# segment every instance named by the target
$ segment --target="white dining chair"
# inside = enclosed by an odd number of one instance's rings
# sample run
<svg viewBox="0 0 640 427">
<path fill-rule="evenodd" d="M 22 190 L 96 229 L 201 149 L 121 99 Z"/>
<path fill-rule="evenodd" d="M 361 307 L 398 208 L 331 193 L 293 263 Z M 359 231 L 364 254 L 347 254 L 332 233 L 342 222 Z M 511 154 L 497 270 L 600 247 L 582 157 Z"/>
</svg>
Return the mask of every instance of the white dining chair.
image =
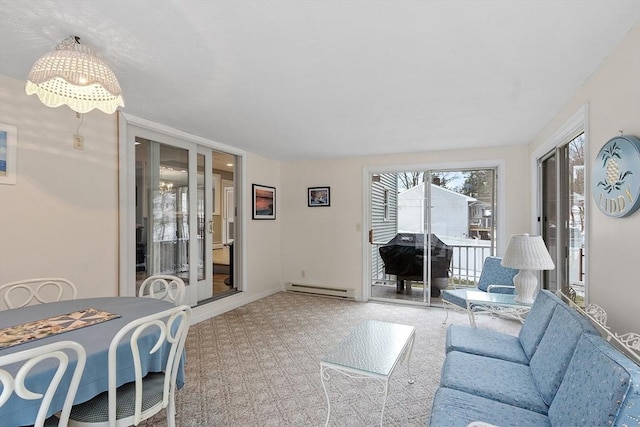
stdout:
<svg viewBox="0 0 640 427">
<path fill-rule="evenodd" d="M 84 403 L 74 406 L 71 411 L 69 423 L 69 427 L 90 426 L 104 426 L 115 427 L 136 425 L 166 408 L 168 426 L 175 427 L 175 391 L 177 374 L 184 350 L 185 342 L 190 325 L 191 307 L 183 305 L 132 321 L 123 327 L 112 340 L 109 348 L 108 363 L 109 387 L 107 393 L 103 393 Z M 135 381 L 117 387 L 117 372 L 118 368 L 117 353 L 118 346 L 122 339 L 129 339 L 135 372 Z M 163 372 L 151 372 L 143 377 L 141 358 L 142 352 L 154 353 L 160 351 L 168 354 Z M 159 338 L 154 342 L 148 342 L 143 332 L 148 329 L 153 332 L 153 328 L 159 328 Z"/>
<path fill-rule="evenodd" d="M 0 295 L 8 309 L 19 308 L 33 304 L 53 302 L 64 300 L 75 299 L 77 295 L 77 290 L 75 285 L 69 280 L 62 278 L 36 278 L 16 281 L 0 285 Z"/>
<path fill-rule="evenodd" d="M 148 297 L 160 299 L 174 303 L 177 307 L 183 303 L 185 292 L 185 284 L 183 280 L 176 276 L 170 275 L 152 275 L 145 279 L 141 285 L 138 294 L 139 297 Z"/>
<path fill-rule="evenodd" d="M 36 418 L 33 422 L 35 427 L 39 427 L 53 425 L 66 426 L 73 403 L 86 362 L 86 352 L 81 345 L 73 341 L 61 341 L 5 355 L 0 357 L 0 382 L 2 389 L 0 396 L 0 407 L 7 403 L 10 397 L 14 392 L 20 399 L 31 400 L 41 400 L 40 407 Z M 34 386 L 27 387 L 25 380 L 28 376 L 31 369 L 45 359 L 54 359 L 58 364 L 55 374 L 46 386 L 46 391 L 42 392 Z M 76 362 L 70 383 L 67 387 L 66 396 L 63 408 L 58 418 L 54 417 L 46 418 L 53 397 L 56 392 L 65 373 L 70 367 L 70 358 L 66 351 L 75 353 Z M 24 362 L 14 376 L 4 367 L 20 362 Z"/>
</svg>

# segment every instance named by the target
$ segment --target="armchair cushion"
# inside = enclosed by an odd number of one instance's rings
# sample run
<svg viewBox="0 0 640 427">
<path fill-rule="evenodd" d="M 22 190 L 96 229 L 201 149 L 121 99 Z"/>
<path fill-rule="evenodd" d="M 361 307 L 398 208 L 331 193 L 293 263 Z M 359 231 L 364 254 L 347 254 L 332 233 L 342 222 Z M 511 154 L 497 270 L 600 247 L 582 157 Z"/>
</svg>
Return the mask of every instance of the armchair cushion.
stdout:
<svg viewBox="0 0 640 427">
<path fill-rule="evenodd" d="M 536 351 L 530 361 L 531 370 L 537 386 L 546 404 L 550 405 L 561 383 L 580 337 L 582 333 L 598 334 L 592 324 L 573 309 L 565 305 L 557 305 L 547 328 Z"/>
<path fill-rule="evenodd" d="M 440 387 L 434 397 L 433 406 L 429 426 L 434 427 L 466 427 L 471 421 L 481 421 L 496 425 L 515 425 L 523 427 L 540 427 L 551 426 L 548 417 L 539 413 L 515 407 L 493 400 L 470 394 L 457 390 L 444 387 Z"/>
<path fill-rule="evenodd" d="M 536 386 L 530 367 L 526 365 L 492 358 L 459 352 L 451 352 L 447 354 L 443 368 L 440 385 L 497 401 L 503 403 L 543 414 L 547 413 L 548 408 Z"/>
<path fill-rule="evenodd" d="M 523 364 L 528 365 L 529 359 L 522 346 L 518 337 L 506 334 L 489 329 L 458 325 L 452 325 L 447 329 L 446 342 L 446 352 L 457 351 L 491 357 Z"/>
<path fill-rule="evenodd" d="M 501 258 L 495 257 L 487 257 L 484 262 L 482 272 L 479 279 L 477 288 L 471 287 L 443 291 L 442 296 L 443 300 L 450 303 L 458 306 L 462 308 L 466 308 L 466 290 L 477 290 L 494 293 L 498 293 L 515 294 L 515 289 L 513 286 L 513 278 L 519 271 L 501 266 Z"/>
<path fill-rule="evenodd" d="M 517 337 L 488 329 L 457 325 L 452 325 L 448 328 L 446 338 L 446 352 L 457 351 L 486 356 L 528 365 L 540 342 L 550 321 L 556 306 L 563 304 L 560 299 L 548 290 L 540 291 Z M 458 298 L 460 304 L 466 304 L 465 300 L 455 294 L 459 291 L 462 296 L 466 295 L 463 289 L 450 291 L 449 297 Z"/>
<path fill-rule="evenodd" d="M 583 334 L 578 341 L 575 352 L 560 386 L 549 409 L 549 417 L 554 425 L 613 425 L 635 425 L 640 419 L 640 385 L 637 380 L 640 376 L 640 366 L 634 364 L 611 346 L 600 336 Z"/>
<path fill-rule="evenodd" d="M 543 290 L 538 293 L 530 311 L 519 333 L 519 337 L 520 343 L 528 359 L 530 360 L 537 348 L 548 326 L 554 311 L 557 305 L 562 305 L 561 300 L 548 290 Z"/>
<path fill-rule="evenodd" d="M 513 286 L 513 278 L 518 272 L 518 270 L 510 268 L 504 267 L 501 264 L 502 259 L 498 257 L 490 257 L 485 258 L 481 275 L 480 276 L 477 287 L 481 290 L 487 292 L 489 285 L 496 285 Z M 492 289 L 492 292 L 505 293 L 514 294 L 514 288 L 505 288 L 499 287 Z"/>
</svg>

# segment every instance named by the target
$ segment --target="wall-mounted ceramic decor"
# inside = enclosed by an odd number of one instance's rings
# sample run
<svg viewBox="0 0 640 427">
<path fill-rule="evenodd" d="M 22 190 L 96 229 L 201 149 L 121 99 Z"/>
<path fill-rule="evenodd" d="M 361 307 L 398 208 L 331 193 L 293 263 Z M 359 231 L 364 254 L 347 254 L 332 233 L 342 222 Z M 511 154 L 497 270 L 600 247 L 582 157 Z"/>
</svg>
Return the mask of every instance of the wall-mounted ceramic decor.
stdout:
<svg viewBox="0 0 640 427">
<path fill-rule="evenodd" d="M 594 164 L 592 176 L 592 191 L 594 199 L 599 209 L 606 215 L 617 218 L 627 217 L 640 208 L 640 138 L 633 136 L 622 135 L 610 139 L 599 151 Z"/>
<path fill-rule="evenodd" d="M 17 155 L 17 127 L 8 124 L 0 123 L 0 184 L 16 184 Z"/>
<path fill-rule="evenodd" d="M 256 184 L 252 184 L 252 194 L 253 206 L 252 213 L 253 211 L 252 219 L 257 220 L 276 220 L 276 189 L 273 187 Z"/>
<path fill-rule="evenodd" d="M 308 207 L 315 207 L 330 206 L 330 187 L 309 187 L 308 190 Z"/>
</svg>

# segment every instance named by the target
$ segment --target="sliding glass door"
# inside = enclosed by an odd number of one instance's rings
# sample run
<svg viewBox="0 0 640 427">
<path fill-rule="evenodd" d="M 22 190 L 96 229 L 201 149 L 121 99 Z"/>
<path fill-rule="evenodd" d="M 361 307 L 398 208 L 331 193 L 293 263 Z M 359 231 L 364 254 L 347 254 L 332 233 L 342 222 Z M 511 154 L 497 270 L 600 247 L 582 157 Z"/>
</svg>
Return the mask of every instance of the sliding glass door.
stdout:
<svg viewBox="0 0 640 427">
<path fill-rule="evenodd" d="M 581 133 L 539 159 L 540 195 L 541 214 L 539 218 L 543 237 L 556 267 L 555 270 L 542 272 L 542 287 L 554 292 L 560 290 L 575 301 L 581 304 L 585 298 L 585 227 L 586 223 L 584 175 L 585 167 L 585 134 Z"/>
<path fill-rule="evenodd" d="M 372 172 L 369 176 L 370 223 L 369 241 L 371 258 L 367 261 L 370 266 L 371 282 L 370 295 L 372 299 L 397 300 L 426 304 L 439 300 L 441 290 L 453 285 L 473 285 L 480 274 L 485 257 L 495 253 L 497 232 L 497 172 L 495 168 L 478 169 L 418 170 L 383 172 Z"/>
<path fill-rule="evenodd" d="M 159 274 L 179 276 L 186 284 L 185 303 L 194 306 L 241 291 L 238 265 L 242 248 L 233 238 L 241 231 L 237 229 L 236 199 L 238 180 L 239 156 L 186 140 L 131 126 L 134 147 L 131 151 L 135 174 L 130 177 L 135 193 L 132 202 L 125 205 L 131 208 L 131 214 L 126 216 L 128 225 L 124 230 L 124 240 L 131 246 L 123 250 L 122 295 L 133 295 L 146 277 Z M 135 234 L 135 239 L 129 239 L 130 233 Z M 135 283 L 135 288 L 129 287 L 128 283 Z"/>
</svg>

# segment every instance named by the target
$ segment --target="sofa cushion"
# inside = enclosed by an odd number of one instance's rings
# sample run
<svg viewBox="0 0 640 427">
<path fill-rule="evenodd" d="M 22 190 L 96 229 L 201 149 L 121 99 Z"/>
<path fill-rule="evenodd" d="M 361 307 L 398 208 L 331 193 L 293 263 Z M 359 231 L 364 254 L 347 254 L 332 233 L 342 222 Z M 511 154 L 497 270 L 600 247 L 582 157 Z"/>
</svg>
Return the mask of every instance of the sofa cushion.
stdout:
<svg viewBox="0 0 640 427">
<path fill-rule="evenodd" d="M 477 288 L 483 291 L 487 292 L 488 286 L 491 285 L 502 285 L 513 286 L 513 278 L 518 272 L 518 270 L 502 266 L 501 263 L 502 259 L 498 257 L 486 257 L 483 266 L 482 272 L 478 281 Z M 505 293 L 513 293 L 513 289 L 498 288 L 500 289 L 492 289 L 492 292 Z"/>
<path fill-rule="evenodd" d="M 458 306 L 466 309 L 467 305 L 466 294 L 467 290 L 477 290 L 474 288 L 467 288 L 463 289 L 445 290 L 441 294 L 443 300 L 449 302 Z"/>
<path fill-rule="evenodd" d="M 434 397 L 429 424 L 432 427 L 466 427 L 471 421 L 480 421 L 496 425 L 506 426 L 510 425 L 539 427 L 550 426 L 549 419 L 544 415 L 502 403 L 449 388 L 440 387 Z"/>
<path fill-rule="evenodd" d="M 638 425 L 640 421 L 640 368 L 614 348 L 601 337 L 583 334 L 579 340 L 567 371 L 549 409 L 549 417 L 554 425 L 581 425 L 608 426 L 613 424 L 614 420 L 616 425 Z"/>
<path fill-rule="evenodd" d="M 453 351 L 447 354 L 442 371 L 441 386 L 455 389 L 532 411 L 547 414 L 548 406 L 543 400 L 538 391 L 529 366 L 523 364 L 477 355 Z"/>
<path fill-rule="evenodd" d="M 568 366 L 578 341 L 583 332 L 598 334 L 590 322 L 566 304 L 556 305 L 553 315 L 536 351 L 533 355 L 529 364 L 536 384 L 546 404 L 550 405 L 556 393 Z"/>
<path fill-rule="evenodd" d="M 530 311 L 527 315 L 526 319 L 520 331 L 519 336 L 520 344 L 526 355 L 528 360 L 533 356 L 539 344 L 550 321 L 556 306 L 565 304 L 560 299 L 548 290 L 543 290 L 538 293 Z"/>
<path fill-rule="evenodd" d="M 529 364 L 529 359 L 522 347 L 519 339 L 515 336 L 506 334 L 489 329 L 472 327 L 459 325 L 452 325 L 447 329 L 445 352 L 457 351 L 491 357 L 523 364 Z"/>
</svg>

